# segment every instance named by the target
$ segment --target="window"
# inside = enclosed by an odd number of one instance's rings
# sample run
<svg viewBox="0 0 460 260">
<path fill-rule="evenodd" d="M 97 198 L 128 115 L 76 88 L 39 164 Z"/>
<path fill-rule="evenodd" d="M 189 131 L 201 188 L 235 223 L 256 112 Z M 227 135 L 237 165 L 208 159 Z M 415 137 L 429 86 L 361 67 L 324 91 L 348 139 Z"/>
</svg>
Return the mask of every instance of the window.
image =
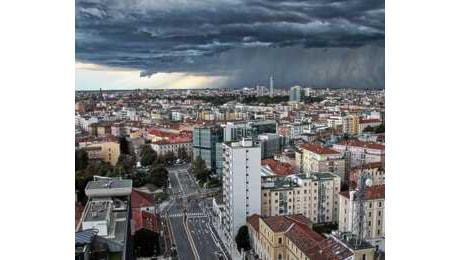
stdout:
<svg viewBox="0 0 460 260">
<path fill-rule="evenodd" d="M 282 242 L 282 238 L 278 238 L 278 243 L 281 244 Z"/>
<path fill-rule="evenodd" d="M 372 214 L 370 213 L 372 212 L 369 212 L 369 216 L 370 218 Z"/>
<path fill-rule="evenodd" d="M 381 215 L 381 211 L 379 211 L 378 214 L 379 218 Z"/>
<path fill-rule="evenodd" d="M 372 203 L 370 201 L 369 206 L 369 208 L 372 208 Z"/>
<path fill-rule="evenodd" d="M 380 226 L 381 222 L 382 221 L 378 220 L 378 224 L 376 225 Z"/>
<path fill-rule="evenodd" d="M 382 202 L 379 202 L 379 207 L 382 207 Z"/>
</svg>

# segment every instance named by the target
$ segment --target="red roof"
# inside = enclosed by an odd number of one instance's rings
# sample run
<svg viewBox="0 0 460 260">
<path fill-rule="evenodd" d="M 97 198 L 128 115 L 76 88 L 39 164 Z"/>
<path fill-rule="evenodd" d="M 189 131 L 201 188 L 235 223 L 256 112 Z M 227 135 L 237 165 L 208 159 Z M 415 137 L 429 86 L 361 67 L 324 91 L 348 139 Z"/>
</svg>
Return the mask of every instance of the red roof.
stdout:
<svg viewBox="0 0 460 260">
<path fill-rule="evenodd" d="M 384 199 L 385 197 L 385 184 L 381 184 L 383 185 L 376 185 L 369 187 L 368 186 L 365 190 L 365 199 L 368 200 Z M 344 192 L 340 192 L 340 195 L 344 197 L 349 198 L 349 191 L 342 191 Z"/>
<path fill-rule="evenodd" d="M 381 123 L 381 120 L 377 119 L 359 119 L 359 124 L 363 124 L 376 123 Z"/>
<path fill-rule="evenodd" d="M 262 160 L 261 163 L 263 165 L 268 165 L 273 172 L 278 175 L 289 175 L 294 173 L 294 168 L 288 163 L 284 163 L 277 161 L 273 159 L 264 159 L 266 160 Z"/>
<path fill-rule="evenodd" d="M 385 145 L 380 144 L 372 142 L 364 142 L 356 139 L 352 139 L 350 140 L 343 140 L 337 143 L 337 145 L 351 146 L 354 147 L 368 148 L 372 149 L 383 150 L 385 149 Z"/>
<path fill-rule="evenodd" d="M 317 154 L 338 154 L 340 153 L 336 151 L 326 147 L 320 145 L 312 144 L 305 144 L 300 147 L 307 150 L 308 150 Z"/>
<path fill-rule="evenodd" d="M 184 137 L 176 137 L 170 138 L 167 140 L 162 140 L 155 142 L 152 143 L 154 144 L 172 144 L 187 143 L 191 143 L 191 138 L 186 136 L 182 136 Z"/>
<path fill-rule="evenodd" d="M 259 222 L 260 216 L 258 214 L 254 214 L 250 216 L 247 218 L 247 222 L 256 230 L 257 233 L 259 230 Z"/>
<path fill-rule="evenodd" d="M 84 206 L 80 203 L 75 203 L 75 227 L 77 226 L 81 218 L 82 214 L 84 210 Z"/>
<path fill-rule="evenodd" d="M 131 208 L 136 209 L 134 208 L 150 207 L 154 207 L 155 205 L 155 201 L 153 196 L 143 192 L 133 189 L 131 195 Z"/>
<path fill-rule="evenodd" d="M 132 219 L 134 220 L 135 226 L 135 230 L 133 231 L 137 231 L 143 228 L 155 232 L 159 233 L 159 229 L 160 223 L 159 217 L 154 213 L 143 210 L 135 209 L 137 210 L 133 210 L 132 215 Z"/>
</svg>

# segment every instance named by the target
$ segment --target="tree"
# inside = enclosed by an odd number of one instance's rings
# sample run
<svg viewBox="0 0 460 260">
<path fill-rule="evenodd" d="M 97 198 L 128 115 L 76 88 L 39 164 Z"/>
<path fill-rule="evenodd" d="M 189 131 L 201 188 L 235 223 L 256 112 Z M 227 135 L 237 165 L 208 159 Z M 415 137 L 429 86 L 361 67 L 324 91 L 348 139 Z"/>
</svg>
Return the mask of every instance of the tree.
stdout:
<svg viewBox="0 0 460 260">
<path fill-rule="evenodd" d="M 120 153 L 123 154 L 130 155 L 131 153 L 131 151 L 130 142 L 129 142 L 127 137 L 126 136 L 122 136 L 119 138 L 120 148 Z"/>
<path fill-rule="evenodd" d="M 135 166 L 136 162 L 134 156 L 133 156 L 126 154 L 120 154 L 116 166 L 120 165 L 123 169 L 123 172 L 131 172 L 132 170 Z"/>
<path fill-rule="evenodd" d="M 157 166 L 150 168 L 148 179 L 148 182 L 151 183 L 160 188 L 165 186 L 168 179 L 168 172 L 165 168 Z"/>
<path fill-rule="evenodd" d="M 159 255 L 160 251 L 160 245 L 159 234 L 153 232 L 149 230 L 142 228 L 135 233 L 134 238 L 134 243 L 136 247 L 135 250 L 137 258 L 138 257 L 151 257 L 155 255 Z"/>
<path fill-rule="evenodd" d="M 367 126 L 363 129 L 363 132 L 374 132 L 375 131 L 374 128 L 375 127 L 373 127 L 369 125 Z"/>
<path fill-rule="evenodd" d="M 88 157 L 88 153 L 83 149 L 79 149 L 75 150 L 75 169 L 76 171 L 85 169 L 88 165 L 89 158 Z"/>
<path fill-rule="evenodd" d="M 141 161 L 140 161 L 142 166 L 147 166 L 152 165 L 153 162 L 157 159 L 157 155 L 155 151 L 153 150 L 149 144 L 145 144 L 147 145 L 143 145 L 142 148 L 140 155 L 141 157 Z"/>
<path fill-rule="evenodd" d="M 211 173 L 211 172 L 208 168 L 207 170 L 205 162 L 199 155 L 192 163 L 192 172 L 198 180 L 202 184 L 207 182 L 210 177 Z"/>
<path fill-rule="evenodd" d="M 252 249 L 251 248 L 249 236 L 248 227 L 245 225 L 239 229 L 237 234 L 235 238 L 235 241 L 237 245 L 237 249 L 240 253 L 242 248 L 244 252 L 245 251 Z"/>
<path fill-rule="evenodd" d="M 375 130 L 376 133 L 384 133 L 385 131 L 385 126 L 382 122 L 382 124 L 376 127 Z"/>
</svg>

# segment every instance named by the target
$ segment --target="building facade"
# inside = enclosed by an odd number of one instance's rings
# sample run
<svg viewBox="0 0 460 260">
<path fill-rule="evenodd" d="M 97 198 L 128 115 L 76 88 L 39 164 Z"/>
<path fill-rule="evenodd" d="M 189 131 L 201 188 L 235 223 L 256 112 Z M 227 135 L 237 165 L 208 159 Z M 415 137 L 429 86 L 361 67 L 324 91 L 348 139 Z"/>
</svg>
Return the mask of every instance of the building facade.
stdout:
<svg viewBox="0 0 460 260">
<path fill-rule="evenodd" d="M 308 178 L 304 175 L 293 175 L 284 177 L 268 176 L 262 178 L 261 215 L 264 216 L 277 216 L 295 214 L 301 214 L 307 217 L 314 223 L 329 223 L 338 221 L 340 182 L 340 177 L 332 173 L 322 172 L 324 173 L 312 173 Z"/>
<path fill-rule="evenodd" d="M 223 130 L 218 126 L 205 126 L 201 127 L 193 127 L 193 137 L 192 141 L 193 151 L 193 158 L 194 160 L 199 157 L 205 161 L 207 168 L 213 170 L 220 175 L 222 170 L 222 165 L 218 164 L 217 155 L 219 153 L 217 150 L 217 144 L 223 142 Z"/>
<path fill-rule="evenodd" d="M 319 145 L 313 144 L 305 144 L 299 147 L 302 152 L 302 156 L 297 157 L 302 161 L 295 161 L 301 165 L 300 167 L 306 175 L 313 172 L 330 172 L 338 174 L 343 180 L 346 176 L 345 175 L 345 161 L 344 157 L 341 153 L 331 149 Z"/>
<path fill-rule="evenodd" d="M 120 155 L 120 147 L 118 142 L 112 142 L 108 141 L 110 142 L 79 143 L 79 147 L 85 150 L 88 154 L 88 158 L 96 160 L 102 160 L 109 163 L 113 166 L 115 166 L 117 162 Z"/>
<path fill-rule="evenodd" d="M 261 178 L 260 171 L 261 165 L 260 161 L 261 151 L 260 147 L 253 144 L 251 139 L 244 139 L 240 142 L 226 143 L 223 144 L 224 159 L 223 164 L 223 199 L 224 209 L 223 220 L 224 234 L 228 240 L 233 241 L 240 227 L 245 225 L 247 217 L 253 214 L 260 214 L 261 206 Z"/>
</svg>

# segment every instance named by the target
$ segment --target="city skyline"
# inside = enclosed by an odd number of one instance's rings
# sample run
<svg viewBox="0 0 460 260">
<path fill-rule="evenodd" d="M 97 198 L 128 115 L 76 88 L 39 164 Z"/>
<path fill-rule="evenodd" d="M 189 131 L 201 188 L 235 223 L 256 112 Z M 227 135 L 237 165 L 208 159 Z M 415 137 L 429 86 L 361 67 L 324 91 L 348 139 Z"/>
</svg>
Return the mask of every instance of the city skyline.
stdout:
<svg viewBox="0 0 460 260">
<path fill-rule="evenodd" d="M 109 4 L 103 1 L 77 0 L 76 5 L 76 90 L 153 88 L 230 88 L 253 87 L 257 84 L 269 86 L 269 74 L 275 74 L 275 88 L 284 88 L 296 85 L 304 85 L 310 87 L 329 87 L 384 88 L 385 20 L 384 1 L 352 1 L 344 2 L 322 1 L 220 1 L 203 1 L 198 3 L 194 1 L 123 1 Z"/>
</svg>

